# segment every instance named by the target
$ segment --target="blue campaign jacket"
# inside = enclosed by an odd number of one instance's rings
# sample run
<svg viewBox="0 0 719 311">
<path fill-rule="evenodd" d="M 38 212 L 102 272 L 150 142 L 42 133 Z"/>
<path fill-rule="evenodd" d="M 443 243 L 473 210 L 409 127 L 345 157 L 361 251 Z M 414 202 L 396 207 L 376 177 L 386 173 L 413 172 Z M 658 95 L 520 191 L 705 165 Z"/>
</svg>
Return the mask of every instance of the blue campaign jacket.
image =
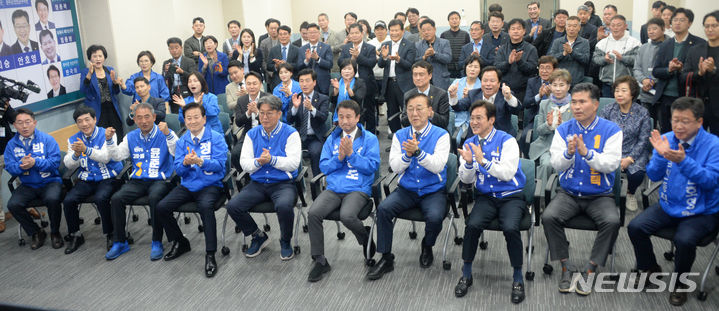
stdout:
<svg viewBox="0 0 719 311">
<path fill-rule="evenodd" d="M 149 134 L 147 139 L 143 138 L 141 130 L 139 128 L 132 131 L 125 136 L 128 142 L 128 147 L 132 161 L 133 169 L 130 179 L 149 180 L 167 180 L 172 174 L 174 169 L 173 164 L 173 155 L 168 151 L 167 141 L 169 137 L 160 132 L 156 124 Z"/>
<path fill-rule="evenodd" d="M 420 156 L 408 158 L 404 154 L 402 160 L 409 163 L 409 166 L 399 175 L 399 184 L 406 189 L 415 192 L 421 196 L 442 190 L 446 184 L 446 165 L 439 174 L 435 174 L 423 167 L 418 162 L 423 160 L 428 154 L 434 154 L 436 143 L 442 135 L 448 135 L 448 132 L 444 129 L 433 125 L 429 122 L 429 126 L 422 132 L 420 137 L 416 137 L 419 141 L 418 147 L 423 151 Z M 400 142 L 412 139 L 413 129 L 411 125 L 398 131 L 395 135 Z"/>
<path fill-rule="evenodd" d="M 252 180 L 259 183 L 274 183 L 292 180 L 298 175 L 298 168 L 290 172 L 278 169 L 273 165 L 277 165 L 277 157 L 284 157 L 291 156 L 286 153 L 285 146 L 289 137 L 295 133 L 298 133 L 296 129 L 286 123 L 278 122 L 278 124 L 268 137 L 266 132 L 262 126 L 257 126 L 248 131 L 246 135 L 245 144 L 249 138 L 252 145 L 253 158 L 259 158 L 263 152 L 263 148 L 270 150 L 272 156 L 272 160 L 261 167 L 255 159 L 255 167 L 260 167 L 250 175 Z"/>
<path fill-rule="evenodd" d="M 222 134 L 224 133 L 221 122 L 218 117 L 220 110 L 217 100 L 217 96 L 212 93 L 204 93 L 202 99 L 205 110 L 206 120 L 206 126 L 219 133 Z M 181 123 L 184 123 L 184 118 L 183 109 L 179 107 L 179 116 L 178 118 Z M 194 102 L 194 96 L 189 96 L 184 99 L 186 104 Z"/>
<path fill-rule="evenodd" d="M 481 193 L 490 195 L 499 198 L 503 198 L 521 192 L 526 182 L 526 178 L 521 167 L 521 160 L 517 159 L 518 163 L 517 170 L 512 180 L 507 181 L 503 181 L 492 175 L 488 172 L 493 164 L 493 162 L 499 162 L 502 157 L 503 147 L 506 141 L 515 139 L 514 137 L 502 131 L 493 128 L 481 147 L 486 161 L 485 165 L 481 166 L 475 161 L 472 165 L 465 164 L 466 169 L 478 168 L 475 172 L 477 178 L 475 186 Z M 467 144 L 472 143 L 478 146 L 480 139 L 478 135 L 475 135 L 464 142 Z"/>
<path fill-rule="evenodd" d="M 566 142 L 569 135 L 582 134 L 584 142 L 588 150 L 587 157 L 583 157 L 576 153 L 573 156 L 574 162 L 571 167 L 563 171 L 559 172 L 559 180 L 560 186 L 566 191 L 576 196 L 588 195 L 607 194 L 612 193 L 615 176 L 615 171 L 608 173 L 602 173 L 591 168 L 586 160 L 592 160 L 596 153 L 595 152 L 603 153 L 607 140 L 618 134 L 621 130 L 617 124 L 597 116 L 594 121 L 587 128 L 583 128 L 579 122 L 573 119 L 560 125 L 555 132 Z M 564 158 L 571 159 L 565 151 Z"/>
<path fill-rule="evenodd" d="M 22 136 L 18 134 L 8 141 L 4 154 L 5 168 L 11 175 L 18 176 L 21 182 L 26 185 L 33 188 L 40 188 L 49 183 L 62 181 L 58 170 L 61 158 L 59 147 L 54 138 L 47 134 L 35 129 L 33 138 L 28 147 L 24 147 L 20 139 Z M 31 154 L 36 161 L 34 166 L 28 170 L 24 170 L 20 168 L 21 160 L 26 154 Z"/>
<path fill-rule="evenodd" d="M 327 177 L 327 189 L 337 193 L 348 193 L 356 191 L 362 191 L 371 197 L 371 186 L 374 180 L 375 174 L 380 164 L 380 160 L 379 143 L 377 137 L 363 128 L 361 124 L 357 124 L 357 131 L 353 143 L 353 153 L 349 156 L 340 161 L 338 157 L 340 144 L 341 140 L 344 135 L 343 130 L 339 127 L 336 128 L 324 143 L 320 161 L 320 169 Z"/>
<path fill-rule="evenodd" d="M 95 110 L 96 118 L 100 121 L 101 109 L 101 97 L 99 83 L 97 79 L 96 73 L 93 73 L 90 81 L 88 84 L 84 83 L 89 69 L 84 67 L 80 75 L 80 91 L 85 94 L 85 105 Z M 113 83 L 111 76 L 112 67 L 108 66 L 103 66 L 108 84 L 109 84 L 110 94 L 114 107 L 121 121 L 122 119 L 117 96 L 120 92 L 120 87 Z"/>
<path fill-rule="evenodd" d="M 222 180 L 225 174 L 228 147 L 222 134 L 216 132 L 205 126 L 203 135 L 198 144 L 194 144 L 189 130 L 179 139 L 176 145 L 174 165 L 177 175 L 182 178 L 181 185 L 185 187 L 193 193 L 209 186 L 223 187 Z M 193 149 L 198 156 L 204 160 L 202 168 L 195 164 L 186 167 L 183 163 L 185 156 Z"/>
<path fill-rule="evenodd" d="M 663 180 L 659 195 L 659 202 L 664 211 L 672 217 L 686 217 L 696 215 L 719 213 L 719 156 L 719 138 L 700 128 L 694 141 L 688 149 L 684 160 L 678 164 L 667 160 L 654 150 L 652 158 L 646 168 L 648 177 L 653 181 Z M 673 131 L 663 135 L 668 139 L 671 149 L 678 149 L 679 140 L 675 137 Z"/>
<path fill-rule="evenodd" d="M 172 102 L 171 101 L 170 93 L 164 78 L 161 74 L 151 71 L 149 82 L 151 87 L 150 90 L 150 97 L 160 98 L 161 99 L 168 102 Z M 144 77 L 143 73 L 141 71 L 132 75 L 125 81 L 126 89 L 121 92 L 127 95 L 133 96 L 133 102 L 137 100 L 141 101 L 140 97 L 136 94 L 134 80 L 139 77 Z"/>
<path fill-rule="evenodd" d="M 99 162 L 90 158 L 93 152 L 97 151 L 105 147 L 106 138 L 105 135 L 105 128 L 96 126 L 94 131 L 89 140 L 86 139 L 85 135 L 81 132 L 76 133 L 68 139 L 70 144 L 78 140 L 81 140 L 87 148 L 86 152 L 77 157 L 72 152 L 71 156 L 74 161 L 80 160 L 78 176 L 81 180 L 88 181 L 101 181 L 106 179 L 113 178 L 119 174 L 123 167 L 122 163 L 118 161 L 110 161 L 106 163 Z"/>
</svg>

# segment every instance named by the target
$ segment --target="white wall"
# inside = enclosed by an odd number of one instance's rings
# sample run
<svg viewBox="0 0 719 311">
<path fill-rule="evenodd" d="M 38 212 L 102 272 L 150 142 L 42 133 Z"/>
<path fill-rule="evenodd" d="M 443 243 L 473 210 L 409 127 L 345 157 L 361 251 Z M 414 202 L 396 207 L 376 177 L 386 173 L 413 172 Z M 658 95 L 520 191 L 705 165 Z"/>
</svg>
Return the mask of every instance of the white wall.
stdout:
<svg viewBox="0 0 719 311">
<path fill-rule="evenodd" d="M 704 16 L 709 13 L 715 10 L 719 10 L 719 5 L 715 1 L 703 0 L 684 0 L 682 4 L 683 7 L 690 8 L 695 15 L 693 24 L 690 29 L 690 33 L 703 38 L 706 39 L 706 36 L 702 22 Z"/>
</svg>

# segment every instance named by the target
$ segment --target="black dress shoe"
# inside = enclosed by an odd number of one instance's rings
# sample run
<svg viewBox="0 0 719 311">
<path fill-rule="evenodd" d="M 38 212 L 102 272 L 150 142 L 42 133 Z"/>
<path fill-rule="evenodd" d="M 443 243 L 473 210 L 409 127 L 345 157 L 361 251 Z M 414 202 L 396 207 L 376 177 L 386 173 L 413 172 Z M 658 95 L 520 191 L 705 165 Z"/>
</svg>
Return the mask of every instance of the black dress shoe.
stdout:
<svg viewBox="0 0 719 311">
<path fill-rule="evenodd" d="M 523 283 L 517 282 L 513 282 L 512 284 L 511 299 L 512 303 L 516 304 L 520 303 L 524 300 L 525 296 L 524 287 Z"/>
<path fill-rule="evenodd" d="M 52 248 L 57 249 L 58 249 L 64 246 L 64 242 L 62 236 L 61 237 L 60 233 L 51 233 L 51 242 Z"/>
<path fill-rule="evenodd" d="M 183 240 L 173 242 L 171 249 L 164 257 L 164 261 L 169 261 L 175 259 L 179 257 L 183 254 L 189 252 L 191 249 L 189 241 L 185 238 L 183 238 Z"/>
<path fill-rule="evenodd" d="M 370 280 L 377 280 L 383 277 L 384 274 L 393 271 L 394 267 L 393 262 L 394 264 L 394 255 L 390 253 L 390 254 L 383 255 L 379 262 L 375 266 L 371 267 L 366 277 Z"/>
<path fill-rule="evenodd" d="M 420 265 L 420 267 L 425 268 L 427 268 L 431 266 L 433 262 L 433 257 L 432 248 L 431 246 L 427 246 L 424 244 L 424 240 L 423 239 L 422 245 L 422 249 L 421 254 L 419 259 Z"/>
<path fill-rule="evenodd" d="M 469 287 L 471 287 L 473 283 L 473 278 L 469 278 L 461 277 L 459 281 L 454 290 L 455 296 L 458 297 L 462 297 L 466 295 L 468 291 Z"/>
<path fill-rule="evenodd" d="M 674 306 L 682 306 L 687 300 L 687 296 L 686 287 L 680 283 L 678 283 L 673 291 L 671 291 L 669 298 L 669 303 Z M 680 292 L 676 291 L 679 289 L 683 289 L 684 291 Z"/>
<path fill-rule="evenodd" d="M 207 255 L 206 253 L 205 273 L 208 278 L 212 277 L 216 274 L 217 270 L 217 266 L 214 253 L 208 253 Z"/>
<path fill-rule="evenodd" d="M 64 252 L 66 254 L 70 254 L 76 251 L 80 246 L 84 244 L 85 240 L 83 235 L 77 235 L 75 236 L 71 236 L 70 240 L 67 247 Z"/>
<path fill-rule="evenodd" d="M 365 259 L 369 259 L 373 258 L 376 252 L 376 245 L 372 236 L 369 236 L 369 237 L 370 241 L 369 248 L 369 255 L 368 257 L 367 246 L 367 240 L 364 240 L 362 244 L 363 246 L 363 254 L 365 257 Z M 370 232 L 370 228 L 369 226 L 365 226 L 365 228 L 368 234 L 368 236 Z"/>
<path fill-rule="evenodd" d="M 47 236 L 46 232 L 43 230 L 39 230 L 39 231 L 32 235 L 31 250 L 35 250 L 43 246 Z"/>
<path fill-rule="evenodd" d="M 323 275 L 331 270 L 331 267 L 327 261 L 324 265 L 323 265 L 316 261 L 315 260 L 313 267 L 310 272 L 308 277 L 308 281 L 311 282 L 315 282 L 320 281 L 323 277 Z"/>
</svg>

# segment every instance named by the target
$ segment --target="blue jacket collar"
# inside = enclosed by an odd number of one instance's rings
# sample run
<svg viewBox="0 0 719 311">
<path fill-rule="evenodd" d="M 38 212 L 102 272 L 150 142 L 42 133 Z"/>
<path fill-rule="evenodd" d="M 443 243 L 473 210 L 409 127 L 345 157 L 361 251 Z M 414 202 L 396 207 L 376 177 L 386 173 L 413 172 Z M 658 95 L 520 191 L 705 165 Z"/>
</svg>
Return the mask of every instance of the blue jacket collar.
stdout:
<svg viewBox="0 0 719 311">
<path fill-rule="evenodd" d="M 594 128 L 597 124 L 599 120 L 599 118 L 600 117 L 596 116 L 595 117 L 591 124 L 585 128 L 580 122 L 575 119 L 576 124 L 578 125 L 581 130 L 586 130 L 590 131 L 594 129 Z"/>
</svg>

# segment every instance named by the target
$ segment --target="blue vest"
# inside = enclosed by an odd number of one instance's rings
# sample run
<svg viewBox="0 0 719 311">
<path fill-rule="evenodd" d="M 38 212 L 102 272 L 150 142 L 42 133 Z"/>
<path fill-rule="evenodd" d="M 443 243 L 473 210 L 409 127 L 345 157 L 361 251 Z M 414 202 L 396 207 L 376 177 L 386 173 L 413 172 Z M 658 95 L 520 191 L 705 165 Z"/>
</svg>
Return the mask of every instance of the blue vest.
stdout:
<svg viewBox="0 0 719 311">
<path fill-rule="evenodd" d="M 257 126 L 248 131 L 247 136 L 252 140 L 253 146 L 253 153 L 255 158 L 260 157 L 263 152 L 263 148 L 268 149 L 273 157 L 276 156 L 284 157 L 288 155 L 285 152 L 285 146 L 290 135 L 296 132 L 296 129 L 285 123 L 279 122 L 268 138 L 263 126 Z M 275 183 L 292 180 L 297 176 L 298 170 L 290 172 L 279 170 L 272 165 L 274 160 L 262 166 L 250 176 L 253 181 L 260 183 Z"/>
<path fill-rule="evenodd" d="M 160 132 L 156 124 L 148 134 L 148 139 L 144 138 L 139 128 L 128 133 L 126 137 L 133 166 L 132 174 L 130 176 L 131 179 L 149 180 L 166 180 L 172 175 L 173 169 L 173 156 L 169 151 L 167 145 L 167 141 L 169 137 Z"/>
<path fill-rule="evenodd" d="M 399 180 L 399 184 L 406 189 L 415 192 L 420 196 L 433 193 L 443 189 L 446 184 L 446 165 L 439 174 L 435 174 L 418 164 L 420 157 L 411 157 L 410 164 L 400 175 Z M 423 151 L 430 154 L 434 154 L 436 143 L 443 136 L 449 134 L 445 129 L 432 125 L 431 121 L 418 138 L 419 143 L 418 147 Z M 411 141 L 414 130 L 411 125 L 398 131 L 395 135 L 400 143 L 410 139 Z"/>
<path fill-rule="evenodd" d="M 571 167 L 564 171 L 559 173 L 559 182 L 561 187 L 566 191 L 576 196 L 581 196 L 603 194 L 608 194 L 612 192 L 615 175 L 614 171 L 607 174 L 596 171 L 589 166 L 584 158 L 577 153 L 574 154 L 574 163 Z M 568 136 L 581 134 L 588 151 L 594 150 L 595 152 L 602 153 L 606 142 L 609 138 L 621 131 L 618 125 L 612 122 L 597 116 L 593 122 L 586 128 L 574 119 L 561 124 L 556 130 L 566 142 Z"/>
<path fill-rule="evenodd" d="M 500 161 L 502 154 L 504 142 L 514 138 L 505 132 L 493 128 L 481 147 L 486 161 L 485 166 L 479 166 L 477 162 L 472 163 L 480 168 L 476 172 L 477 179 L 475 185 L 479 192 L 490 195 L 497 198 L 503 198 L 521 192 L 526 182 L 526 178 L 521 168 L 521 162 L 518 157 L 518 167 L 513 179 L 509 181 L 502 181 L 488 173 L 493 161 Z M 480 136 L 476 135 L 464 142 L 467 144 L 472 143 L 479 145 Z"/>
<path fill-rule="evenodd" d="M 40 188 L 52 182 L 61 182 L 61 178 L 58 170 L 60 164 L 61 158 L 59 147 L 57 143 L 52 136 L 35 129 L 33 139 L 26 148 L 20 139 L 22 136 L 17 134 L 8 142 L 4 154 L 5 168 L 12 176 L 19 176 L 20 181 L 24 184 L 32 188 Z M 35 166 L 27 170 L 22 170 L 19 166 L 23 157 L 30 153 L 36 160 Z"/>
<path fill-rule="evenodd" d="M 366 131 L 361 124 L 357 124 L 357 129 L 353 143 L 353 154 L 340 162 L 338 157 L 340 143 L 344 134 L 341 128 L 337 127 L 327 139 L 324 144 L 321 157 L 320 168 L 327 176 L 327 189 L 340 194 L 350 193 L 356 191 L 361 191 L 371 196 L 371 186 L 375 178 L 375 173 L 380 164 L 379 142 L 376 136 L 370 132 Z M 331 173 L 327 174 L 330 169 Z"/>
<path fill-rule="evenodd" d="M 99 151 L 104 145 L 106 140 L 105 133 L 105 128 L 95 126 L 95 129 L 88 141 L 88 139 L 81 131 L 77 133 L 69 138 L 70 143 L 80 140 L 84 143 L 87 148 L 86 152 L 82 153 L 79 157 L 72 156 L 73 160 L 79 160 L 80 165 L 80 169 L 77 176 L 82 180 L 87 181 L 101 181 L 106 179 L 113 178 L 119 174 L 123 167 L 122 163 L 118 161 L 110 161 L 106 164 L 90 159 L 90 155 L 94 152 Z"/>
<path fill-rule="evenodd" d="M 228 148 L 223 135 L 212 130 L 209 126 L 205 126 L 203 135 L 197 144 L 194 143 L 191 134 L 189 130 L 177 141 L 176 145 L 174 166 L 177 173 L 181 178 L 181 185 L 185 187 L 192 192 L 196 192 L 210 186 L 215 186 L 223 189 L 222 180 L 227 169 L 226 164 L 227 154 Z M 183 162 L 185 157 L 190 151 L 194 151 L 198 156 L 206 161 L 205 166 L 215 166 L 221 169 L 217 172 L 207 171 L 197 165 L 184 166 Z M 217 165 L 212 165 L 209 160 L 217 162 Z"/>
</svg>

